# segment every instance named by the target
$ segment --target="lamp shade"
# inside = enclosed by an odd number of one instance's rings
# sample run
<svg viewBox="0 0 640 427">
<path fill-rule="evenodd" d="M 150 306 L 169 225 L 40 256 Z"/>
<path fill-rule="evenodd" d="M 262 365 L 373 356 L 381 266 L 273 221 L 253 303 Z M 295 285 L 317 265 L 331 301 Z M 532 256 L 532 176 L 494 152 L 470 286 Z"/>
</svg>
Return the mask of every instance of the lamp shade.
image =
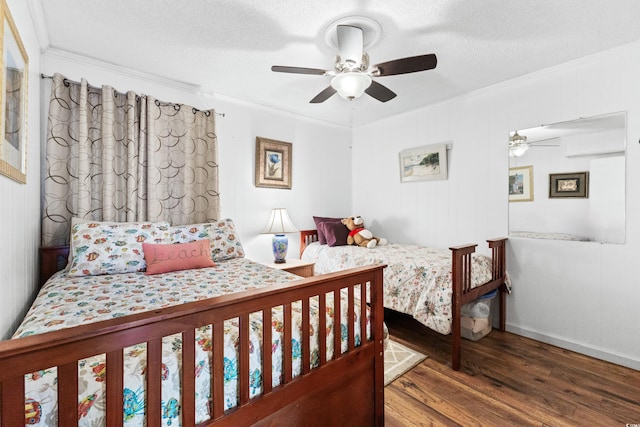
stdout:
<svg viewBox="0 0 640 427">
<path fill-rule="evenodd" d="M 351 100 L 360 97 L 371 84 L 372 80 L 370 76 L 366 74 L 358 72 L 344 72 L 333 77 L 331 84 L 332 87 L 337 90 L 339 95 L 344 98 Z"/>
<path fill-rule="evenodd" d="M 274 234 L 272 241 L 272 249 L 275 263 L 285 263 L 285 260 L 288 249 L 288 239 L 285 233 L 292 233 L 298 231 L 293 224 L 285 208 L 274 208 L 272 211 L 267 224 L 262 231 L 261 234 Z"/>
<path fill-rule="evenodd" d="M 276 234 L 293 233 L 298 231 L 292 222 L 288 215 L 286 208 L 274 208 L 271 213 L 268 221 L 266 225 L 261 232 L 261 234 Z"/>
</svg>

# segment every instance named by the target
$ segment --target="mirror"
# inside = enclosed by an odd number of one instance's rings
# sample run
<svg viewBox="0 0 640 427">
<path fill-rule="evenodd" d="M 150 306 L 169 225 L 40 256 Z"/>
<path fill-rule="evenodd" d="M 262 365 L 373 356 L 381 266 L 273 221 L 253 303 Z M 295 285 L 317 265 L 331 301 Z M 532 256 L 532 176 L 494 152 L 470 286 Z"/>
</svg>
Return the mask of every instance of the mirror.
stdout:
<svg viewBox="0 0 640 427">
<path fill-rule="evenodd" d="M 509 141 L 510 162 L 509 185 L 509 237 L 535 238 L 625 244 L 625 188 L 626 112 L 621 112 L 525 129 L 511 130 Z"/>
</svg>

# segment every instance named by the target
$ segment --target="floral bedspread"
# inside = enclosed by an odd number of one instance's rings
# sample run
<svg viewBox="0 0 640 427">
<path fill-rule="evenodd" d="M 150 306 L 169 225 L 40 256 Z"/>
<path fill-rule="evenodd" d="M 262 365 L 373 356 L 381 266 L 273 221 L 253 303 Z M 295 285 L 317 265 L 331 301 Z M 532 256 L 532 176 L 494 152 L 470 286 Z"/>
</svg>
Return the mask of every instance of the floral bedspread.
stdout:
<svg viewBox="0 0 640 427">
<path fill-rule="evenodd" d="M 361 266 L 382 263 L 388 265 L 384 270 L 384 307 L 408 314 L 426 326 L 442 334 L 451 334 L 452 312 L 452 255 L 449 249 L 437 249 L 408 244 L 390 244 L 369 249 L 356 246 L 339 246 L 331 247 L 314 242 L 307 247 L 302 256 L 303 260 L 315 262 L 314 271 L 318 274 L 328 273 Z M 472 254 L 472 286 L 483 284 L 491 279 L 491 259 L 484 255 Z"/>
<path fill-rule="evenodd" d="M 56 273 L 43 288 L 13 338 L 31 335 L 198 300 L 235 292 L 288 282 L 300 277 L 241 258 L 216 263 L 216 267 L 147 276 L 142 273 L 131 273 L 97 276 L 69 277 L 63 272 Z M 97 355 L 79 362 L 79 381 L 78 414 L 80 427 L 105 425 L 105 375 L 106 365 L 104 355 Z M 57 373 L 55 367 L 26 376 L 26 425 L 57 426 Z M 124 426 L 143 426 L 145 401 L 146 344 L 139 344 L 125 349 L 124 368 Z M 181 426 L 180 367 L 181 338 L 179 334 L 163 338 L 162 380 L 162 411 L 163 426 Z M 209 418 L 210 385 L 209 376 L 212 342 L 211 327 L 204 327 L 196 331 L 196 419 L 198 423 Z M 224 356 L 225 408 L 236 407 L 238 400 L 238 368 L 237 364 L 238 332 L 237 318 L 224 322 Z M 262 330 L 261 315 L 253 313 L 250 317 L 250 397 L 256 396 L 262 392 L 261 356 Z M 282 310 L 274 308 L 272 325 L 273 374 L 271 380 L 273 386 L 280 384 L 283 373 L 283 337 Z M 292 314 L 296 327 L 292 328 L 292 345 L 294 352 L 294 376 L 301 372 L 300 335 L 302 318 L 300 305 L 293 304 Z M 311 344 L 311 365 L 317 364 L 319 358 L 317 327 L 318 317 L 317 300 L 311 299 L 311 318 L 313 329 Z M 333 302 L 330 294 L 327 299 L 327 331 L 333 326 Z M 342 304 L 341 331 L 346 331 L 347 304 Z M 327 338 L 327 359 L 333 356 L 333 332 Z M 355 319 L 356 343 L 360 341 L 359 320 Z M 347 351 L 347 343 L 344 336 L 341 352 Z"/>
</svg>

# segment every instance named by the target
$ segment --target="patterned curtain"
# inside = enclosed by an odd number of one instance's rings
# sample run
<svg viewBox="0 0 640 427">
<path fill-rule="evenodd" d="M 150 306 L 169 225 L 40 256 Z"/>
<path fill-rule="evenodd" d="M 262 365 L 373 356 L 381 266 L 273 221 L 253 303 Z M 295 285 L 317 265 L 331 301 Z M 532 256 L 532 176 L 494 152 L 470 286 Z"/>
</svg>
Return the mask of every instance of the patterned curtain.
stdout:
<svg viewBox="0 0 640 427">
<path fill-rule="evenodd" d="M 42 246 L 68 245 L 72 216 L 97 221 L 168 221 L 174 225 L 208 222 L 219 219 L 218 168 L 214 110 L 203 111 L 184 105 L 163 103 L 149 96 L 116 92 L 111 86 L 91 87 L 84 79 L 79 83 L 69 81 L 59 74 L 54 74 L 48 119 L 43 198 Z"/>
</svg>

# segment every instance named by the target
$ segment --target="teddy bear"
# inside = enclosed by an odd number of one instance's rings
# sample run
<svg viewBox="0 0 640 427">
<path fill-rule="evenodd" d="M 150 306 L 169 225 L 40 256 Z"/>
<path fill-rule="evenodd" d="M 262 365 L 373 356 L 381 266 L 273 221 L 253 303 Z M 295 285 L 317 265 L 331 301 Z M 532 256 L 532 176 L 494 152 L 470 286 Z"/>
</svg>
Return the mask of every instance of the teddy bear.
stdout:
<svg viewBox="0 0 640 427">
<path fill-rule="evenodd" d="M 374 237 L 371 231 L 365 228 L 363 219 L 359 216 L 353 216 L 342 219 L 341 222 L 350 230 L 347 239 L 347 245 L 356 245 L 370 249 L 380 245 L 385 245 L 388 241 L 383 238 Z"/>
</svg>

